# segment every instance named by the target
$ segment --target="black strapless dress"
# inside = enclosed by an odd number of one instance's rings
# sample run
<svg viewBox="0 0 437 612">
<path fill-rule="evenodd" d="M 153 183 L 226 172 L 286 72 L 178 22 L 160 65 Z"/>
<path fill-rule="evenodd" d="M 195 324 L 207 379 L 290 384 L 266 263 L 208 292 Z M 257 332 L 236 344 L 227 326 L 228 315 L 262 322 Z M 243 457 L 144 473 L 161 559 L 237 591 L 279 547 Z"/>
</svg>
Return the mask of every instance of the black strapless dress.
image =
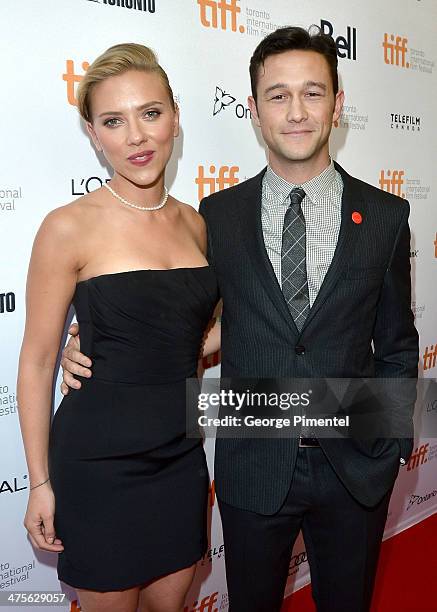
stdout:
<svg viewBox="0 0 437 612">
<path fill-rule="evenodd" d="M 218 298 L 216 279 L 210 267 L 197 268 L 181 268 L 170 270 L 141 270 L 103 275 L 78 283 L 73 301 L 80 326 L 81 350 L 93 359 L 92 379 L 81 378 L 82 389 L 71 391 L 62 401 L 53 420 L 49 448 L 50 477 L 56 500 L 55 524 L 57 535 L 63 540 L 64 550 L 58 558 L 58 578 L 74 587 L 102 591 L 125 589 L 192 565 L 206 553 L 206 510 L 209 478 L 201 440 L 186 438 L 185 378 L 195 377 L 202 336 Z"/>
</svg>

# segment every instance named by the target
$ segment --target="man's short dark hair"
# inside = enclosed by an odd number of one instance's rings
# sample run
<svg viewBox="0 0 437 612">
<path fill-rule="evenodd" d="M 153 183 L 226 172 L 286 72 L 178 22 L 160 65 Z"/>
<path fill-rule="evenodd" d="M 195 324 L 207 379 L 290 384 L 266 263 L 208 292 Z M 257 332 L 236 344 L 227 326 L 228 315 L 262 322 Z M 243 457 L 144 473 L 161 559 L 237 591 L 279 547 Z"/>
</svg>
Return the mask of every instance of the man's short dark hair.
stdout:
<svg viewBox="0 0 437 612">
<path fill-rule="evenodd" d="M 253 98 L 257 101 L 257 94 L 256 90 L 259 76 L 259 69 L 264 63 L 266 59 L 270 56 L 293 50 L 302 50 L 313 51 L 321 54 L 326 59 L 331 74 L 334 93 L 335 96 L 338 91 L 338 74 L 337 70 L 338 62 L 337 52 L 335 42 L 333 38 L 322 32 L 318 26 L 312 26 L 307 30 L 300 27 L 292 27 L 290 26 L 277 29 L 262 40 L 256 48 L 250 60 L 250 74 L 252 94 Z"/>
</svg>

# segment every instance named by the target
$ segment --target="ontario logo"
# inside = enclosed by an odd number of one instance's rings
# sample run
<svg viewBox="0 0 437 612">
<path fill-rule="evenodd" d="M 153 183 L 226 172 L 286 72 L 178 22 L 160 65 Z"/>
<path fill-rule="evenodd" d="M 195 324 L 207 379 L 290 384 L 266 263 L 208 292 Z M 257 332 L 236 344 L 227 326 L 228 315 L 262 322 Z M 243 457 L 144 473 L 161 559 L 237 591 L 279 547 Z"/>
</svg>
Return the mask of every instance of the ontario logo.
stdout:
<svg viewBox="0 0 437 612">
<path fill-rule="evenodd" d="M 427 501 L 428 501 L 434 497 L 437 496 L 437 490 L 434 490 L 430 492 L 422 496 L 422 495 L 411 494 L 409 500 L 408 506 L 407 506 L 406 510 L 409 510 L 412 506 L 417 505 L 419 505 Z"/>
<path fill-rule="evenodd" d="M 215 96 L 214 101 L 213 116 L 215 116 L 219 113 L 224 109 L 232 104 L 236 101 L 236 98 L 226 92 L 218 86 L 216 86 Z"/>
<path fill-rule="evenodd" d="M 245 29 L 244 25 L 238 25 L 238 20 L 241 10 L 239 4 L 240 0 L 197 0 L 200 10 L 200 19 L 201 23 L 205 28 L 209 28 L 225 30 L 229 29 L 233 32 L 237 32 L 237 25 L 239 33 L 244 33 Z"/>
<path fill-rule="evenodd" d="M 240 102 L 237 102 L 237 99 L 223 88 L 216 86 L 214 98 L 213 113 L 213 118 L 229 107 L 232 107 L 233 113 L 238 119 L 251 119 L 252 116 L 249 108 Z"/>
</svg>

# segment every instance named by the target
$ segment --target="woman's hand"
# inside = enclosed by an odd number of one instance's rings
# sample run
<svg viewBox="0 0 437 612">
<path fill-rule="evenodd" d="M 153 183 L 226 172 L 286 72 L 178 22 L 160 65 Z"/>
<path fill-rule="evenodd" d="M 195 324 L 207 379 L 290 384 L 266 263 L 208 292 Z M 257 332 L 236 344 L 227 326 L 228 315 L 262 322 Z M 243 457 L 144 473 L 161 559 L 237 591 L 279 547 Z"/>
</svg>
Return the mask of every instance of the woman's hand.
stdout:
<svg viewBox="0 0 437 612">
<path fill-rule="evenodd" d="M 55 500 L 54 494 L 49 482 L 48 482 L 30 491 L 27 509 L 24 521 L 24 525 L 28 531 L 29 537 L 33 546 L 38 549 L 58 553 L 64 550 L 61 540 L 56 537 L 54 526 Z"/>
<path fill-rule="evenodd" d="M 61 394 L 67 395 L 70 387 L 74 389 L 81 389 L 81 382 L 77 380 L 73 375 L 77 375 L 88 378 L 92 375 L 90 368 L 92 364 L 91 360 L 80 352 L 79 324 L 75 323 L 70 326 L 68 332 L 71 336 L 67 344 L 62 351 L 61 365 L 63 369 L 63 381 L 61 384 Z"/>
</svg>

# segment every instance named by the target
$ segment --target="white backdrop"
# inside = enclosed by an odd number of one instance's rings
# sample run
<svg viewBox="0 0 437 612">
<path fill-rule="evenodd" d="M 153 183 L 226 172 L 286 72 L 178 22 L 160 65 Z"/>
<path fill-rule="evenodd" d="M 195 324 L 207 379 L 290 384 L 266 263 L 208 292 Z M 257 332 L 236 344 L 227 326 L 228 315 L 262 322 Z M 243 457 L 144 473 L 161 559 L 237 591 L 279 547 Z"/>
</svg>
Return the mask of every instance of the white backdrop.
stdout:
<svg viewBox="0 0 437 612">
<path fill-rule="evenodd" d="M 437 227 L 435 153 L 437 134 L 435 118 L 437 40 L 435 33 L 437 6 L 434 0 L 339 0 L 328 5 L 324 0 L 227 0 L 65 0 L 2 0 L 0 7 L 2 75 L 1 115 L 2 119 L 2 160 L 0 174 L 0 347 L 0 592 L 10 590 L 64 590 L 70 598 L 62 609 L 79 610 L 75 594 L 56 580 L 55 557 L 33 552 L 22 526 L 27 498 L 27 475 L 18 422 L 16 399 L 16 369 L 24 321 L 24 295 L 27 266 L 34 234 L 47 212 L 96 187 L 108 176 L 108 170 L 92 149 L 74 106 L 74 89 L 88 62 L 114 43 L 133 41 L 154 47 L 168 74 L 181 109 L 182 128 L 166 180 L 174 196 L 197 206 L 200 197 L 257 173 L 266 160 L 260 136 L 251 122 L 246 100 L 249 93 L 248 62 L 260 38 L 280 25 L 322 25 L 338 42 L 340 80 L 346 92 L 346 104 L 342 119 L 333 131 L 331 153 L 348 171 L 366 181 L 408 198 L 411 204 L 413 291 L 413 305 L 420 337 L 421 376 L 435 377 L 437 365 L 437 297 L 435 291 L 437 259 Z M 386 531 L 386 538 L 427 517 L 437 510 L 437 441 L 419 430 L 415 453 L 408 466 L 402 469 L 392 499 Z M 220 521 L 213 488 L 210 497 L 211 519 L 210 551 L 200 563 L 195 583 L 186 602 L 186 612 L 228 609 Z M 292 561 L 288 593 L 310 580 L 303 541 L 297 540 Z M 432 416 L 437 408 L 437 397 L 419 398 L 420 407 Z M 212 466 L 213 444 L 207 440 L 208 463 Z M 208 369 L 206 376 L 218 376 L 218 367 Z"/>
</svg>

